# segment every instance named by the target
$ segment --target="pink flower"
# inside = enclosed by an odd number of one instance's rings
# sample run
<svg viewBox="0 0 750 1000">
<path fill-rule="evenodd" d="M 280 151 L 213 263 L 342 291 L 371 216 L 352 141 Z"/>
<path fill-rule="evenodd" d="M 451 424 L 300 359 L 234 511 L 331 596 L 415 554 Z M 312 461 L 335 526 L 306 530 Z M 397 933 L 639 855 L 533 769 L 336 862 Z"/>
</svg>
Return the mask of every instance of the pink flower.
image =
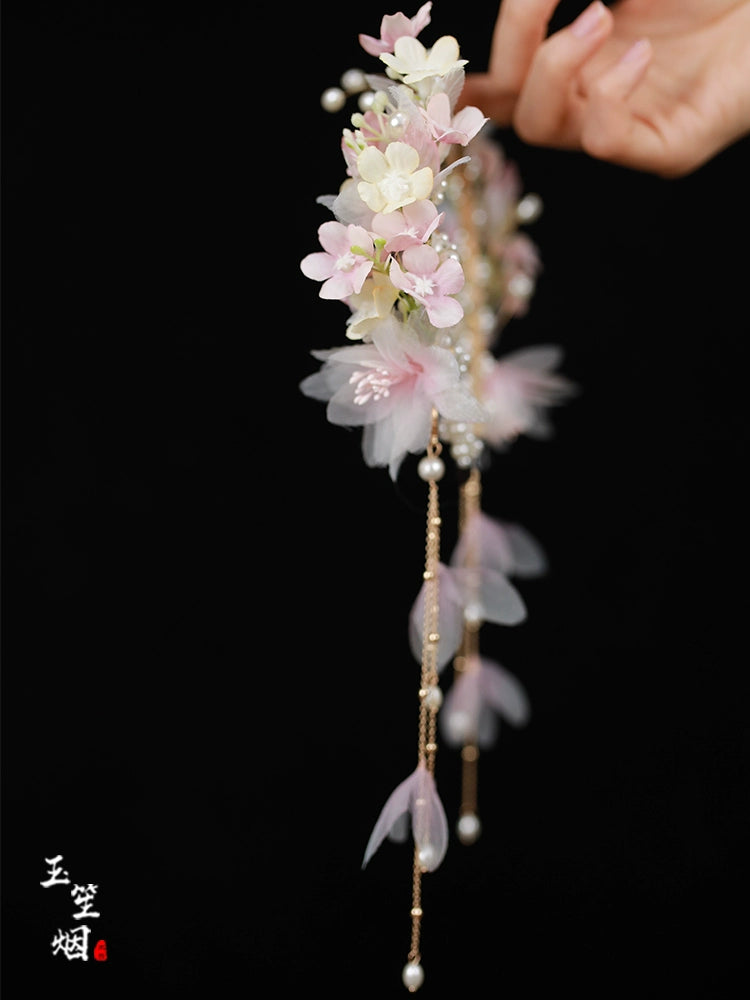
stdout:
<svg viewBox="0 0 750 1000">
<path fill-rule="evenodd" d="M 463 671 L 457 674 L 451 687 L 446 694 L 439 716 L 441 731 L 447 743 L 453 746 L 461 746 L 466 743 L 475 743 L 481 748 L 488 748 L 496 742 L 498 731 L 498 716 L 515 727 L 526 725 L 531 714 L 527 694 L 517 678 L 494 661 L 478 656 L 470 658 Z"/>
<path fill-rule="evenodd" d="M 407 18 L 402 12 L 382 17 L 379 40 L 366 34 L 359 34 L 359 42 L 368 54 L 378 57 L 382 52 L 392 52 L 397 39 L 405 35 L 415 37 L 429 24 L 431 19 L 430 14 L 432 3 L 428 2 L 423 5 L 412 19 Z"/>
<path fill-rule="evenodd" d="M 391 264 L 389 275 L 394 286 L 409 294 L 426 309 L 429 320 L 437 329 L 453 326 L 463 318 L 463 309 L 459 302 L 451 296 L 461 290 L 464 284 L 464 275 L 459 261 L 450 257 L 441 264 L 437 251 L 431 246 L 424 245 L 407 248 L 402 255 L 403 271 L 395 260 Z"/>
<path fill-rule="evenodd" d="M 325 252 L 309 253 L 300 263 L 301 270 L 307 277 L 324 282 L 320 290 L 320 297 L 326 299 L 343 299 L 360 291 L 373 266 L 374 246 L 371 236 L 364 228 L 353 224 L 346 226 L 334 220 L 321 224 L 318 230 L 319 241 Z M 364 252 L 354 252 L 357 247 Z"/>
<path fill-rule="evenodd" d="M 395 480 L 401 463 L 408 452 L 419 452 L 427 448 L 433 407 L 449 420 L 482 420 L 482 409 L 461 379 L 459 367 L 454 354 L 449 350 L 423 343 L 412 324 L 392 315 L 373 326 L 369 333 L 372 342 L 311 353 L 325 363 L 320 371 L 303 380 L 299 388 L 309 397 L 328 401 L 327 417 L 333 424 L 345 426 L 363 426 L 363 453 L 367 466 L 388 466 L 391 477 Z"/>
<path fill-rule="evenodd" d="M 568 379 L 551 371 L 561 362 L 562 350 L 554 345 L 543 345 L 518 350 L 493 363 L 481 379 L 480 397 L 488 412 L 488 417 L 482 428 L 482 437 L 493 447 L 502 448 L 521 434 L 537 438 L 548 438 L 553 430 L 547 418 L 546 409 L 562 402 L 574 393 L 575 387 Z"/>
<path fill-rule="evenodd" d="M 421 762 L 407 779 L 400 783 L 388 798 L 373 829 L 365 851 L 362 867 L 363 869 L 386 837 L 397 842 L 402 842 L 407 838 L 410 825 L 423 871 L 434 871 L 442 862 L 448 846 L 448 827 L 444 809 L 438 795 L 433 776 Z"/>
<path fill-rule="evenodd" d="M 440 672 L 459 650 L 463 638 L 464 628 L 467 623 L 477 626 L 484 622 L 506 625 L 520 624 L 526 617 L 526 608 L 520 594 L 503 574 L 485 567 L 472 568 L 447 566 L 441 562 L 439 569 L 439 608 L 438 621 L 437 668 Z M 426 584 L 423 583 L 409 615 L 409 634 L 410 648 L 416 660 L 421 661 Z"/>
<path fill-rule="evenodd" d="M 465 146 L 474 138 L 488 120 L 478 108 L 470 106 L 465 107 L 452 117 L 451 112 L 450 99 L 446 93 L 440 92 L 430 98 L 425 109 L 420 110 L 430 128 L 431 133 L 436 141 L 451 144 L 459 144 Z"/>
<path fill-rule="evenodd" d="M 399 252 L 409 247 L 426 243 L 443 218 L 443 213 L 439 214 L 433 202 L 425 199 L 406 206 L 401 210 L 385 214 L 377 213 L 372 218 L 372 230 L 376 235 L 386 239 L 385 250 L 388 254 Z"/>
</svg>

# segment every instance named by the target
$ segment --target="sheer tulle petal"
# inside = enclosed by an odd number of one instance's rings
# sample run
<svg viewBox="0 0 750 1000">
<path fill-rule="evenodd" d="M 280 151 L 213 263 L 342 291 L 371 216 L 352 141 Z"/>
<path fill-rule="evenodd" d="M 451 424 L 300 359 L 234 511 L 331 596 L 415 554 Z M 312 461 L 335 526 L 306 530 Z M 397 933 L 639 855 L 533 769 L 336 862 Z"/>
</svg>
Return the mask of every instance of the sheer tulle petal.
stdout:
<svg viewBox="0 0 750 1000">
<path fill-rule="evenodd" d="M 459 649 L 463 638 L 464 616 L 464 606 L 462 594 L 455 581 L 453 570 L 441 563 L 439 569 L 439 635 L 437 665 L 438 671 L 442 671 Z M 421 587 L 410 614 L 409 623 L 409 640 L 412 653 L 417 662 L 421 662 L 422 652 L 426 582 Z"/>
<path fill-rule="evenodd" d="M 480 679 L 479 683 L 482 700 L 513 726 L 523 726 L 528 722 L 530 715 L 530 703 L 525 689 L 515 676 L 493 661 L 483 658 L 481 662 Z"/>
<path fill-rule="evenodd" d="M 479 663 L 476 669 L 468 668 L 457 674 L 453 683 L 445 695 L 439 718 L 442 734 L 447 744 L 456 747 L 475 741 L 479 728 L 481 700 Z"/>
<path fill-rule="evenodd" d="M 544 575 L 547 571 L 548 567 L 546 554 L 539 542 L 524 528 L 517 524 L 505 524 L 504 526 L 511 548 L 514 567 L 511 575 L 528 578 Z"/>
<path fill-rule="evenodd" d="M 514 625 L 523 621 L 527 614 L 525 605 L 518 591 L 503 574 L 489 569 L 480 569 L 456 568 L 452 572 L 464 598 L 465 615 L 471 620 L 491 622 L 504 625 Z"/>
<path fill-rule="evenodd" d="M 438 795 L 433 775 L 421 764 L 415 771 L 416 780 L 414 788 L 415 792 L 412 810 L 412 824 L 415 843 L 419 851 L 423 867 L 428 871 L 434 871 L 441 863 L 447 850 L 448 842 L 448 826 L 444 809 Z"/>
<path fill-rule="evenodd" d="M 502 522 L 491 517 L 481 510 L 470 517 L 459 538 L 451 558 L 451 566 L 471 565 L 473 561 L 486 568 L 494 570 L 510 577 L 516 576 L 528 578 L 541 575 L 547 571 L 547 559 L 542 547 L 526 529 L 517 524 Z"/>
<path fill-rule="evenodd" d="M 403 829 L 399 822 L 404 815 L 409 811 L 412 793 L 417 781 L 416 772 L 413 772 L 410 776 L 400 783 L 388 798 L 377 820 L 370 837 L 365 852 L 362 868 L 365 867 L 382 842 L 391 832 L 395 826 L 396 839 L 398 839 Z"/>
<path fill-rule="evenodd" d="M 437 792 L 434 778 L 423 764 L 419 764 L 415 770 L 391 793 L 374 827 L 366 848 L 362 865 L 363 869 L 386 837 L 399 841 L 405 840 L 408 832 L 408 820 L 410 815 L 413 837 L 425 869 L 431 871 L 438 867 L 445 855 L 448 843 L 448 827 L 445 813 Z"/>
<path fill-rule="evenodd" d="M 451 558 L 451 566 L 469 566 L 474 564 L 493 569 L 506 575 L 512 575 L 514 567 L 514 557 L 511 542 L 503 525 L 483 512 L 478 510 L 470 516 L 458 539 Z"/>
</svg>

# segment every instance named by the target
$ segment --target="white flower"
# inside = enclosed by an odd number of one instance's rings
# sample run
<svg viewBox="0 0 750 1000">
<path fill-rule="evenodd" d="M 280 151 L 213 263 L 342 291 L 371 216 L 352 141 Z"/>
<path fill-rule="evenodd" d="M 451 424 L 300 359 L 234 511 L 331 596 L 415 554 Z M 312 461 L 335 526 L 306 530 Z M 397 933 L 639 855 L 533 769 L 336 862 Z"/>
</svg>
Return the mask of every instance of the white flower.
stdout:
<svg viewBox="0 0 750 1000">
<path fill-rule="evenodd" d="M 430 77 L 447 75 L 451 71 L 464 66 L 468 61 L 459 58 L 460 52 L 457 40 L 452 36 L 442 36 L 430 50 L 426 49 L 418 39 L 408 36 L 403 36 L 396 41 L 393 54 L 385 52 L 378 57 L 386 64 L 388 75 L 395 79 L 401 77 L 404 83 L 411 85 Z"/>
<path fill-rule="evenodd" d="M 360 197 L 372 211 L 386 214 L 397 210 L 415 201 L 428 198 L 432 190 L 434 177 L 430 167 L 419 168 L 419 153 L 414 147 L 401 142 L 392 142 L 386 147 L 385 154 L 375 146 L 369 146 L 357 157 L 357 168 L 361 178 L 357 188 Z"/>
</svg>

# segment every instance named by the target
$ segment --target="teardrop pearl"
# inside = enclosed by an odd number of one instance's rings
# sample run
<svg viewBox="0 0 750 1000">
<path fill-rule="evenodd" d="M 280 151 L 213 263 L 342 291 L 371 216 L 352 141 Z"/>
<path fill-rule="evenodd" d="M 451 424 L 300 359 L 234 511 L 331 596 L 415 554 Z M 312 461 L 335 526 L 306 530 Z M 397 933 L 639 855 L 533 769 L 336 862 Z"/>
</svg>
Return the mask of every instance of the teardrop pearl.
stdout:
<svg viewBox="0 0 750 1000">
<path fill-rule="evenodd" d="M 406 964 L 402 973 L 402 980 L 409 992 L 415 992 L 423 984 L 424 978 L 424 973 L 420 964 L 415 962 L 411 962 Z"/>
</svg>

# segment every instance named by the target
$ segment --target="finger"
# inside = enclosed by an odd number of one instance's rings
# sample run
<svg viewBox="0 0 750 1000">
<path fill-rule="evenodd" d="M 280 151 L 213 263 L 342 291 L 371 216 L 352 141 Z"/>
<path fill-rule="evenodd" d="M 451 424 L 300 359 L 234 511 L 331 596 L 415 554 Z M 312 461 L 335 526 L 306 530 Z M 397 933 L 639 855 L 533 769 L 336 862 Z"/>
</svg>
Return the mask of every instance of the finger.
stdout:
<svg viewBox="0 0 750 1000">
<path fill-rule="evenodd" d="M 681 162 L 679 151 L 672 150 L 655 123 L 635 114 L 628 100 L 646 74 L 652 55 L 651 43 L 645 38 L 631 46 L 617 62 L 597 78 L 589 82 L 588 98 L 581 125 L 581 148 L 594 157 L 623 165 L 666 175 L 676 175 L 689 169 L 691 164 Z"/>
<path fill-rule="evenodd" d="M 546 36 L 550 17 L 560 0 L 502 0 L 494 27 L 488 73 L 468 73 L 458 106 L 475 105 L 501 126 L 510 124 L 515 104 L 536 51 Z"/>
<path fill-rule="evenodd" d="M 587 60 L 603 43 L 612 32 L 613 16 L 600 0 L 594 0 L 571 25 L 555 33 L 540 46 L 533 60 L 515 110 L 513 122 L 517 132 L 527 142 L 542 145 L 552 145 L 567 148 L 579 148 L 584 99 L 576 84 L 578 73 Z"/>
<path fill-rule="evenodd" d="M 519 92 L 537 49 L 546 37 L 550 18 L 560 0 L 502 0 L 494 29 L 488 73 L 506 90 Z"/>
</svg>

